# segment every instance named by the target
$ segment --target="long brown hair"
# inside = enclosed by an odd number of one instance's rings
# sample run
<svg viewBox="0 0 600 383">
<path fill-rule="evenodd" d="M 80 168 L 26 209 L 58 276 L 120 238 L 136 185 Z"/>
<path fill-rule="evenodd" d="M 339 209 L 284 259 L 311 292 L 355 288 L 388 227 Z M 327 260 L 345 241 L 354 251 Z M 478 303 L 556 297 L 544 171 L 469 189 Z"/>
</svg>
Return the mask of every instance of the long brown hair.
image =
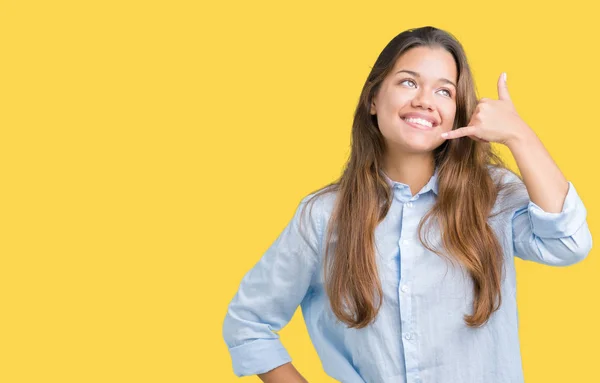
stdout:
<svg viewBox="0 0 600 383">
<path fill-rule="evenodd" d="M 333 312 L 339 320 L 354 328 L 363 328 L 374 320 L 382 304 L 383 294 L 376 263 L 374 232 L 377 225 L 385 218 L 393 199 L 392 191 L 380 172 L 385 152 L 385 143 L 375 116 L 369 114 L 370 104 L 380 85 L 401 55 L 410 49 L 418 46 L 441 47 L 453 55 L 458 73 L 456 113 L 453 130 L 467 125 L 478 103 L 473 77 L 462 45 L 448 32 L 430 26 L 404 31 L 392 39 L 379 55 L 363 87 L 354 115 L 350 156 L 340 179 L 314 192 L 311 200 L 324 193 L 338 192 L 327 230 L 324 260 L 324 282 Z M 467 326 L 482 326 L 501 305 L 501 279 L 503 275 L 503 253 L 501 245 L 487 221 L 502 185 L 492 179 L 488 167 L 508 169 L 489 143 L 463 137 L 445 141 L 433 152 L 435 164 L 438 169 L 438 197 L 433 207 L 422 219 L 418 228 L 420 241 L 429 250 L 463 266 L 472 278 L 474 287 L 473 313 L 464 317 Z M 423 240 L 422 232 L 426 223 L 431 224 L 432 220 L 439 225 L 444 251 L 439 251 Z M 334 254 L 329 254 L 330 241 L 334 233 L 338 234 Z"/>
</svg>

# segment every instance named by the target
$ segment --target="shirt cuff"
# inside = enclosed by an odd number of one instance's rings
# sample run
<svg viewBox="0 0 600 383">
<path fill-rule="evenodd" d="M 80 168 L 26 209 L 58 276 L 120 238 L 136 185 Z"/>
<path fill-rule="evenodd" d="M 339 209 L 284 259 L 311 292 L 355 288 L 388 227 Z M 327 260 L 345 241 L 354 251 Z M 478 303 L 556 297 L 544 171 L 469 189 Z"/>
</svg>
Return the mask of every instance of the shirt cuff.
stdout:
<svg viewBox="0 0 600 383">
<path fill-rule="evenodd" d="M 251 375 L 262 374 L 291 361 L 291 357 L 279 339 L 258 339 L 229 349 L 232 360 L 234 373 L 239 377 Z"/>
<path fill-rule="evenodd" d="M 587 212 L 585 207 L 573 184 L 568 180 L 569 188 L 561 212 L 557 213 L 547 212 L 530 200 L 528 204 L 528 211 L 531 219 L 532 229 L 533 233 L 542 238 L 557 238 L 568 237 L 572 235 L 585 223 Z"/>
</svg>

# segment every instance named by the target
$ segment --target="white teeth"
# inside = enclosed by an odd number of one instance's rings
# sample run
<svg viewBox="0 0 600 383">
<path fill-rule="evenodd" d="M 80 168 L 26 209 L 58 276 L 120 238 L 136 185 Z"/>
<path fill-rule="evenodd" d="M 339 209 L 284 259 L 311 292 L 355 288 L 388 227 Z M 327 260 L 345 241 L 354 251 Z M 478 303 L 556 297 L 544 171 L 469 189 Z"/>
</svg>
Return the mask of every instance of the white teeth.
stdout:
<svg viewBox="0 0 600 383">
<path fill-rule="evenodd" d="M 418 118 L 404 118 L 405 121 L 422 125 L 430 128 L 432 127 L 432 123 L 426 120 Z"/>
</svg>

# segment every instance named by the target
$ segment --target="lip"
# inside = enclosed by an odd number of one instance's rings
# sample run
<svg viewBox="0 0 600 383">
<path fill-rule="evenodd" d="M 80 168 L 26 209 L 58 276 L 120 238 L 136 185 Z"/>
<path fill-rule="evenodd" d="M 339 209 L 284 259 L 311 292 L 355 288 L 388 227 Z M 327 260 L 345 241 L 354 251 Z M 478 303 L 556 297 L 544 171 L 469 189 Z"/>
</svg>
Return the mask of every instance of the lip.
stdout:
<svg viewBox="0 0 600 383">
<path fill-rule="evenodd" d="M 409 123 L 403 119 L 408 118 L 419 118 L 428 121 L 432 123 L 432 128 L 428 128 L 419 125 L 419 128 L 425 130 L 430 130 L 433 128 L 436 128 L 439 124 L 438 122 L 434 117 L 420 113 L 416 112 L 412 112 L 401 115 L 400 117 L 403 121 L 412 126 L 414 126 L 414 124 Z"/>
<path fill-rule="evenodd" d="M 430 131 L 434 129 L 435 128 L 435 124 L 434 126 L 430 128 L 422 125 L 409 122 L 403 119 L 402 120 L 403 122 L 411 127 L 421 130 L 426 131 Z"/>
</svg>

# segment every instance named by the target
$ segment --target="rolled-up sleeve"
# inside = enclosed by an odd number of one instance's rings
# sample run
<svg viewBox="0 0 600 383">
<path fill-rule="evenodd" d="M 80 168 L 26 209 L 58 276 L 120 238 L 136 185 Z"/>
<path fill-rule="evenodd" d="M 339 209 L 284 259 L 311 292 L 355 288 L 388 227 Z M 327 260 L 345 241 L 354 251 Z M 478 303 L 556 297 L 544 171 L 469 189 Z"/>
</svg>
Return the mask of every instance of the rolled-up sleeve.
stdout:
<svg viewBox="0 0 600 383">
<path fill-rule="evenodd" d="M 267 372 L 283 364 L 291 362 L 291 358 L 276 332 L 283 328 L 290 320 L 307 293 L 313 274 L 317 267 L 320 244 L 321 226 L 319 203 L 308 205 L 303 216 L 302 211 L 310 195 L 302 199 L 296 210 L 292 219 L 251 270 L 243 277 L 237 292 L 230 303 L 223 323 L 222 334 L 230 352 L 234 373 L 238 376 L 254 375 Z"/>
<path fill-rule="evenodd" d="M 568 180 L 568 191 L 561 212 L 555 213 L 545 211 L 529 199 L 524 206 L 517 209 L 513 215 L 512 222 L 514 252 L 516 256 L 522 259 L 553 266 L 566 266 L 582 261 L 590 252 L 592 245 L 592 237 L 586 220 L 587 212 L 585 207 L 573 184 Z"/>
</svg>

